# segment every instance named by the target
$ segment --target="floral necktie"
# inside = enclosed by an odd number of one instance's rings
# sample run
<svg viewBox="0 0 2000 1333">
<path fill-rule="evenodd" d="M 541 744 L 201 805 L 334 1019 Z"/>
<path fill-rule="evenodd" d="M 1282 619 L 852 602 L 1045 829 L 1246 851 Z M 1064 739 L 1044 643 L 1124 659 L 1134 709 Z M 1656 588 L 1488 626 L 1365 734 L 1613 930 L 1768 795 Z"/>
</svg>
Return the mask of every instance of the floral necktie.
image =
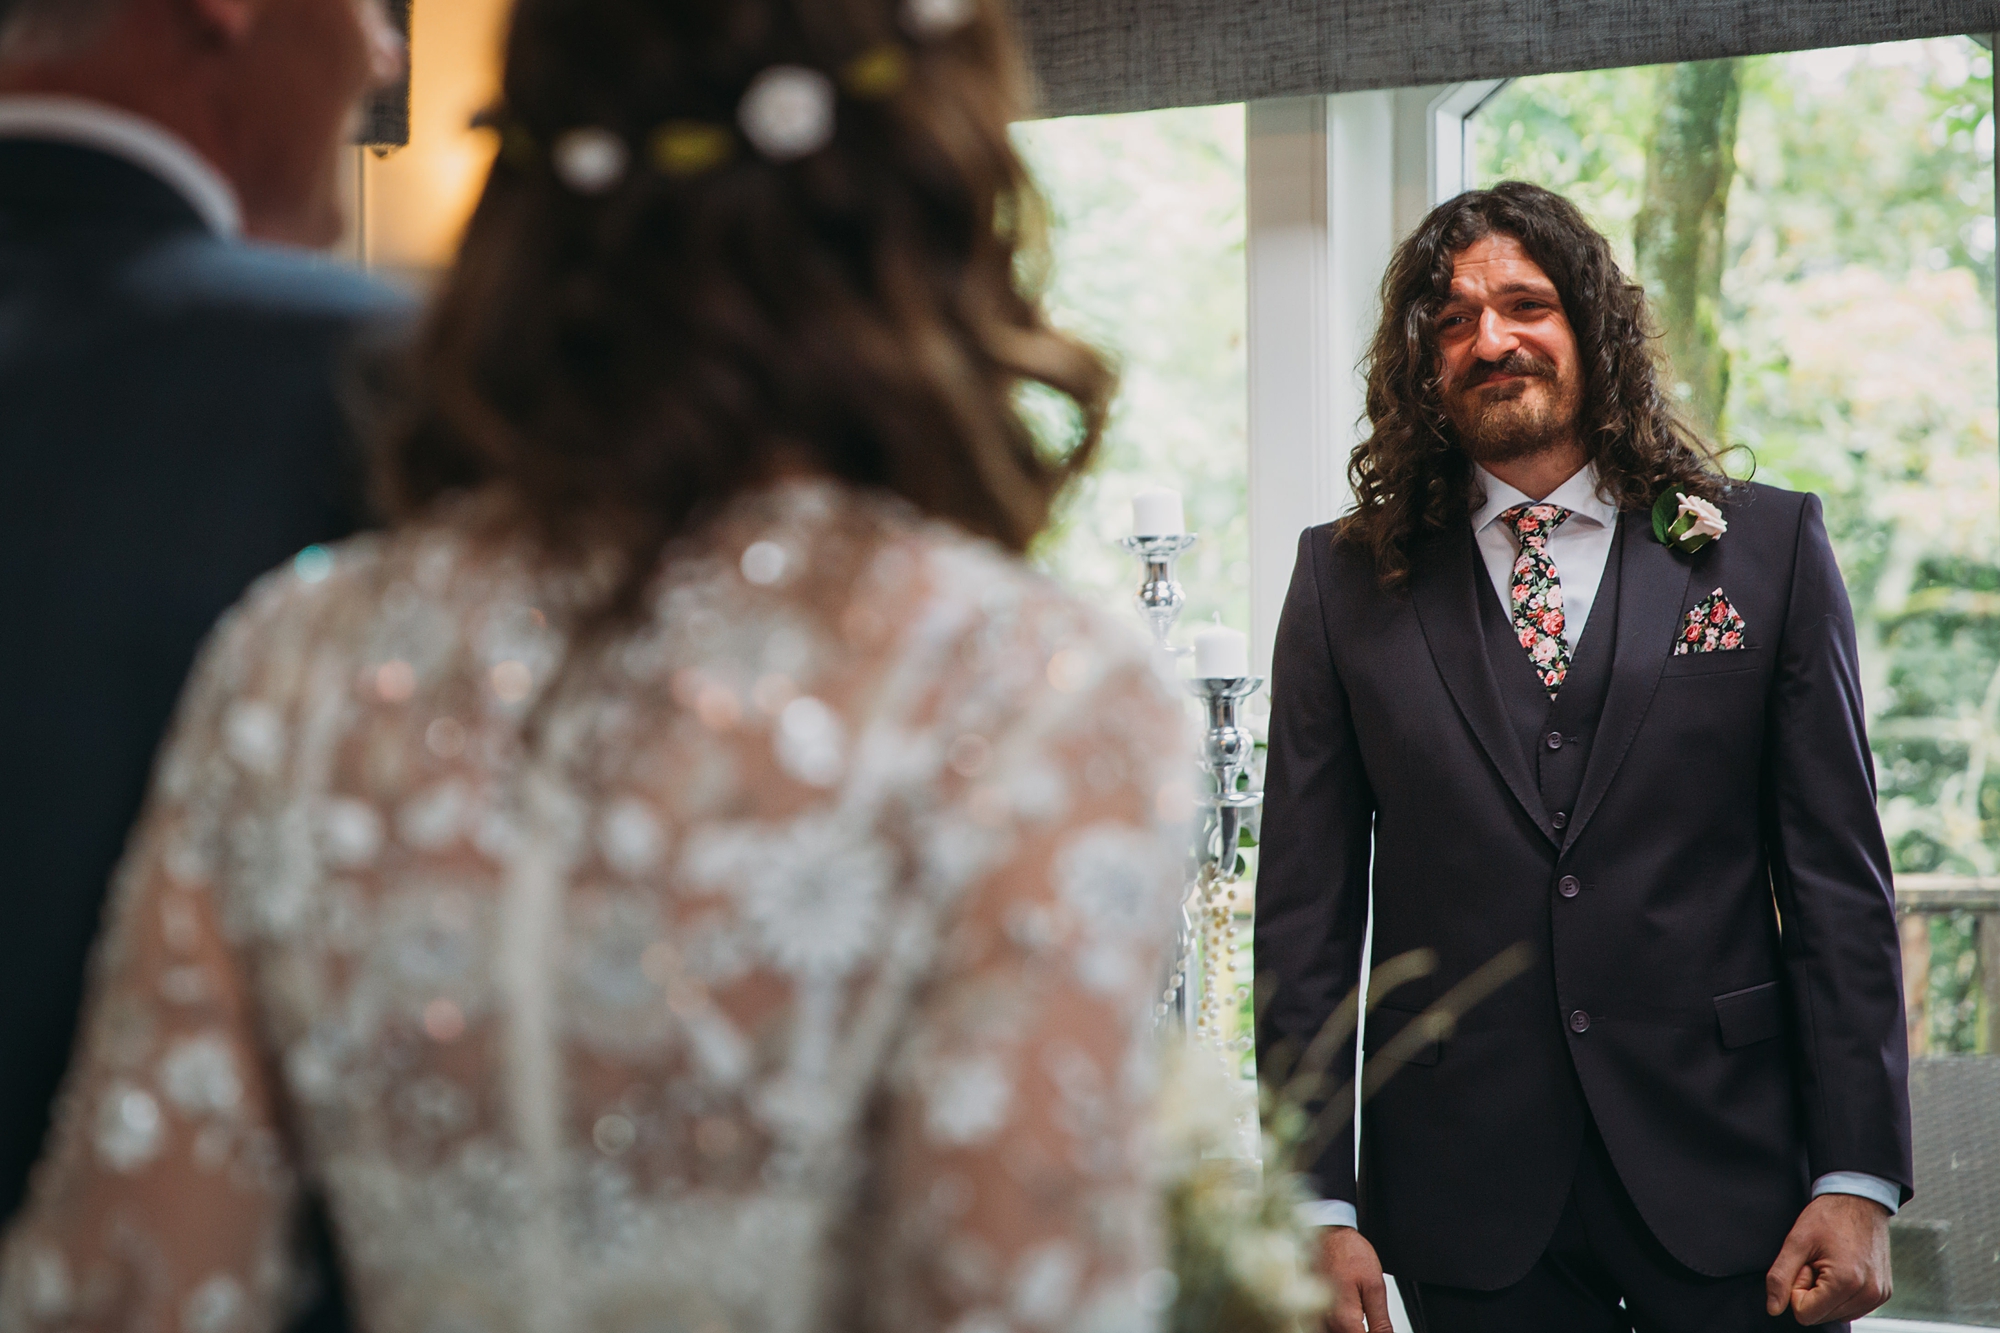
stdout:
<svg viewBox="0 0 2000 1333">
<path fill-rule="evenodd" d="M 1570 647 L 1563 637 L 1565 617 L 1562 588 L 1554 562 L 1547 550 L 1548 538 L 1572 515 L 1570 510 L 1556 505 L 1534 504 L 1511 507 L 1498 517 L 1516 533 L 1520 546 L 1510 585 L 1512 623 L 1552 701 L 1556 698 L 1570 662 Z"/>
</svg>

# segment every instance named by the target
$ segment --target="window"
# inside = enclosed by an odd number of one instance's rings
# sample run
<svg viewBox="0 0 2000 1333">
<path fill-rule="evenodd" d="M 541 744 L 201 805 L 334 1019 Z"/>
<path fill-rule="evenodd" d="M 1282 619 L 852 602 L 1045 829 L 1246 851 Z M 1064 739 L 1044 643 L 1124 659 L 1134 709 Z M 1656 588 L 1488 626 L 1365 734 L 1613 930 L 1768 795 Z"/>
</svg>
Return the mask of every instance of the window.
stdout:
<svg viewBox="0 0 2000 1333">
<path fill-rule="evenodd" d="M 1152 485 L 1183 491 L 1189 529 L 1202 539 L 1179 567 L 1187 598 L 1182 627 L 1216 616 L 1240 629 L 1248 618 L 1248 560 L 1244 226 L 1244 119 L 1241 105 L 1029 122 L 1016 128 L 1017 140 L 1050 205 L 1051 312 L 1058 325 L 1088 339 L 1115 359 L 1123 377 L 1099 464 L 1067 499 L 1034 556 L 1047 571 L 1116 614 L 1133 618 L 1139 568 L 1114 540 L 1131 532 L 1131 496 Z"/>
<path fill-rule="evenodd" d="M 1132 530 L 1131 497 L 1152 485 L 1182 491 L 1188 525 L 1201 539 L 1177 570 L 1187 596 L 1176 640 L 1186 645 L 1198 625 L 1215 617 L 1240 630 L 1248 625 L 1250 593 L 1247 417 L 1245 115 L 1241 105 L 1033 122 L 1017 127 L 1016 136 L 1050 209 L 1050 308 L 1056 324 L 1091 341 L 1117 361 L 1122 381 L 1099 463 L 1067 499 L 1033 555 L 1046 571 L 1111 613 L 1134 619 L 1139 567 L 1114 541 Z M 1237 987 L 1244 1074 L 1255 1077 L 1249 1046 L 1249 894 L 1247 885 L 1236 905 L 1237 976 L 1211 977 L 1210 984 Z"/>
<path fill-rule="evenodd" d="M 1994 110 L 1991 53 L 1969 39 L 1944 39 L 1673 66 L 1529 77 L 1488 92 L 1463 122 L 1467 185 L 1525 178 L 1565 192 L 1604 230 L 1670 322 L 1663 339 L 1685 411 L 1732 447 L 1731 470 L 1819 494 L 1856 614 L 1871 738 L 1902 908 L 1919 1196 L 1894 1224 L 1896 1295 L 1885 1315 L 2000 1326 L 2000 1060 L 2000 913 L 2000 368 L 1995 342 Z M 1660 240 L 1677 228 L 1709 243 L 1679 248 Z M 1699 170 L 1706 153 L 1721 167 L 1719 180 Z"/>
</svg>

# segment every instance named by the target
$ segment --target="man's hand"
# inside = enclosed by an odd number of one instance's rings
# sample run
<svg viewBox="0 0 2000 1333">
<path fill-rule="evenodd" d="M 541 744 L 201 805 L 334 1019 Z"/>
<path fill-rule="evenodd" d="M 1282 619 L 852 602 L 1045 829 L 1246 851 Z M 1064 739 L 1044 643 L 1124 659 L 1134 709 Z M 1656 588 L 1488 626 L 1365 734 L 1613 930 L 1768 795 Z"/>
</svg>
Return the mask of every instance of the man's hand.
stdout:
<svg viewBox="0 0 2000 1333">
<path fill-rule="evenodd" d="M 1324 1228 L 1321 1235 L 1320 1260 L 1321 1275 L 1333 1292 L 1333 1304 L 1326 1323 L 1330 1333 L 1386 1333 L 1393 1333 L 1388 1313 L 1386 1288 L 1381 1264 L 1371 1244 L 1353 1227 L 1337 1226 Z"/>
<path fill-rule="evenodd" d="M 1767 1314 L 1776 1317 L 1790 1305 L 1799 1324 L 1814 1325 L 1853 1319 L 1870 1313 L 1888 1299 L 1892 1290 L 1887 1210 L 1876 1202 L 1853 1195 L 1829 1193 L 1812 1200 L 1795 1223 L 1777 1259 L 1767 1274 Z"/>
</svg>

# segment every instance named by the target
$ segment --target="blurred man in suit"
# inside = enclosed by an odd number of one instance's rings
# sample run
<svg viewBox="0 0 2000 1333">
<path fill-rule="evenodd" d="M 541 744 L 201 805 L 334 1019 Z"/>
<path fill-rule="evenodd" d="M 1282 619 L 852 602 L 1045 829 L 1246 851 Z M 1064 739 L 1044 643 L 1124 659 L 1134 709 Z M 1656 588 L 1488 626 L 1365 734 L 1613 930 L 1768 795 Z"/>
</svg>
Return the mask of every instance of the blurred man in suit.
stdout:
<svg viewBox="0 0 2000 1333">
<path fill-rule="evenodd" d="M 400 74 L 403 44 L 376 0 L 0 0 L 0 574 L 6 631 L 0 658 L 0 1170 L 0 1224 L 18 1210 L 72 1039 L 85 959 L 106 888 L 184 674 L 205 631 L 258 573 L 357 525 L 360 472 L 340 388 L 360 331 L 398 320 L 397 299 L 358 275 L 290 246 L 328 246 L 343 231 L 337 171 L 360 98 Z"/>
</svg>

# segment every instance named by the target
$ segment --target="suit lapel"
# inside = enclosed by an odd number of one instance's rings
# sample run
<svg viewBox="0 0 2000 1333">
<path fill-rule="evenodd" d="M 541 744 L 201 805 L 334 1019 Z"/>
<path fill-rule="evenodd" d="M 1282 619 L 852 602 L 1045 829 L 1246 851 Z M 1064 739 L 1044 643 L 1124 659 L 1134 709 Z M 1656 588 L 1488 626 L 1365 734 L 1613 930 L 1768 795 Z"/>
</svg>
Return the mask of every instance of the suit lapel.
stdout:
<svg viewBox="0 0 2000 1333">
<path fill-rule="evenodd" d="M 1648 514 L 1626 513 L 1621 520 L 1625 527 L 1621 543 L 1619 604 L 1612 674 L 1574 814 L 1563 845 L 1565 850 L 1579 838 L 1625 758 L 1656 692 L 1680 619 L 1693 566 L 1653 538 Z"/>
<path fill-rule="evenodd" d="M 1505 710 L 1487 651 L 1476 596 L 1491 594 L 1469 527 L 1436 539 L 1413 565 L 1411 580 L 1412 601 L 1436 667 L 1473 734 L 1532 823 L 1547 836 L 1546 817 L 1538 789 Z"/>
</svg>

